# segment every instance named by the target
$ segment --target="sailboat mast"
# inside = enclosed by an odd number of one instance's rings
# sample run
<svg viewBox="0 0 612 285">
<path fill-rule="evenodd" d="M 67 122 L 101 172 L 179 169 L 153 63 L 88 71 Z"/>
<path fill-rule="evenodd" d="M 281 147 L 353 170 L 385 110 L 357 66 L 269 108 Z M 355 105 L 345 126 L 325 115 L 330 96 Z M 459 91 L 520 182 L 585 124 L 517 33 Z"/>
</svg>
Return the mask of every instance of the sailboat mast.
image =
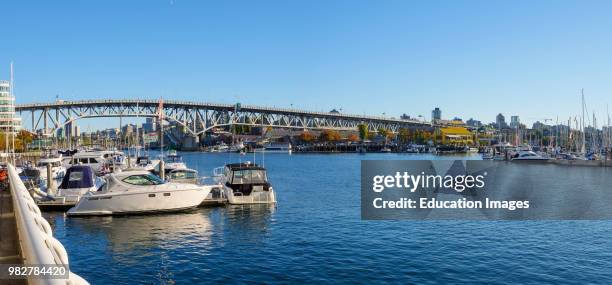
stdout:
<svg viewBox="0 0 612 285">
<path fill-rule="evenodd" d="M 582 87 L 581 91 L 582 103 L 582 119 L 581 123 L 582 139 L 582 144 L 581 151 L 582 153 L 586 153 L 586 143 L 585 124 L 585 105 L 584 94 L 584 90 Z"/>
</svg>

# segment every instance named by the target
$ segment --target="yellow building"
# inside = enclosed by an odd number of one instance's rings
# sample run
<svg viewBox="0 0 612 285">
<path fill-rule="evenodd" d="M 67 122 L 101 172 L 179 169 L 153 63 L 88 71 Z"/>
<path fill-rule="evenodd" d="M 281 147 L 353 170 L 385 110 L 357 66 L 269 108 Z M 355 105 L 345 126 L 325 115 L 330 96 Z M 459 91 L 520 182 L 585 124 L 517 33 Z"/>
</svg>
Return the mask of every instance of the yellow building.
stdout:
<svg viewBox="0 0 612 285">
<path fill-rule="evenodd" d="M 455 126 L 445 127 L 439 129 L 439 136 L 442 145 L 473 145 L 473 135 L 467 128 L 463 127 Z"/>
</svg>

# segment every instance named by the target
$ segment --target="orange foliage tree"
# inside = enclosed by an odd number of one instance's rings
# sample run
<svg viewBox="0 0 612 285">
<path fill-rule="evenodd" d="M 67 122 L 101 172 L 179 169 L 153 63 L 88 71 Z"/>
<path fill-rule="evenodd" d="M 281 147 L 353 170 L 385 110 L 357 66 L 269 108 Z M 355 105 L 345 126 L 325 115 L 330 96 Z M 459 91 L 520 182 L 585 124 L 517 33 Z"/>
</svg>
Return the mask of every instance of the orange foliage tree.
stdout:
<svg viewBox="0 0 612 285">
<path fill-rule="evenodd" d="M 308 142 L 314 141 L 315 137 L 312 133 L 305 131 L 298 136 L 298 137 L 301 141 Z"/>
<path fill-rule="evenodd" d="M 350 134 L 347 138 L 348 140 L 352 142 L 356 142 L 360 140 L 359 136 L 358 136 L 355 134 Z"/>
<path fill-rule="evenodd" d="M 322 141 L 326 141 L 331 142 L 340 140 L 341 138 L 340 134 L 336 131 L 332 130 L 325 130 L 321 132 L 320 136 L 320 140 Z"/>
</svg>

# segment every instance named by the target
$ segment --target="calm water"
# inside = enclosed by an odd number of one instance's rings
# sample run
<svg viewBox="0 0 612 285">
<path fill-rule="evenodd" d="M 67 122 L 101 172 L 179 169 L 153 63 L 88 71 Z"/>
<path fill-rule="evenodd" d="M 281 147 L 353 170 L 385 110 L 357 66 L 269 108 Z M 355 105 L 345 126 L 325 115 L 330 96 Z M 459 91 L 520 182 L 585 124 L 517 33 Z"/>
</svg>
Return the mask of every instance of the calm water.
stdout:
<svg viewBox="0 0 612 285">
<path fill-rule="evenodd" d="M 443 282 L 464 283 L 612 283 L 612 221 L 566 221 L 518 222 L 472 221 L 360 221 L 360 186 L 359 175 L 361 159 L 431 159 L 435 157 L 422 155 L 376 154 L 302 154 L 298 155 L 266 154 L 265 163 L 278 198 L 278 206 L 233 206 L 201 209 L 188 213 L 142 216 L 80 218 L 66 218 L 60 213 L 46 213 L 56 235 L 69 252 L 71 269 L 93 284 L 151 284 L 244 283 L 250 281 L 261 283 L 439 283 Z M 198 169 L 202 175 L 208 175 L 213 168 L 243 158 L 252 160 L 252 156 L 240 157 L 236 155 L 184 153 L 188 166 Z"/>
</svg>

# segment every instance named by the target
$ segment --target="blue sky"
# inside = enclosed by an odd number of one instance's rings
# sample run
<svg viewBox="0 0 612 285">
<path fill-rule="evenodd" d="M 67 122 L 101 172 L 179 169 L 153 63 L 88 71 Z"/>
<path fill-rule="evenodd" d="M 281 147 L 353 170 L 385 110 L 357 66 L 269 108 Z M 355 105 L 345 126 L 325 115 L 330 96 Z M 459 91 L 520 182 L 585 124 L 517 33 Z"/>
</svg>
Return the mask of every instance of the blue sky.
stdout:
<svg viewBox="0 0 612 285">
<path fill-rule="evenodd" d="M 173 99 L 293 107 L 319 111 L 342 108 L 345 113 L 396 116 L 402 114 L 430 116 L 434 107 L 441 107 L 444 117 L 477 118 L 485 122 L 494 121 L 495 114 L 518 115 L 526 122 L 550 118 L 567 121 L 568 116 L 580 114 L 580 88 L 585 88 L 587 103 L 603 124 L 606 116 L 606 105 L 612 102 L 612 24 L 611 1 L 315 1 L 163 1 L 5 1 L 2 5 L 3 36 L 0 47 L 0 78 L 8 78 L 9 61 L 15 61 L 17 103 L 52 101 L 56 95 L 65 100 L 104 98 L 163 98 Z"/>
</svg>

